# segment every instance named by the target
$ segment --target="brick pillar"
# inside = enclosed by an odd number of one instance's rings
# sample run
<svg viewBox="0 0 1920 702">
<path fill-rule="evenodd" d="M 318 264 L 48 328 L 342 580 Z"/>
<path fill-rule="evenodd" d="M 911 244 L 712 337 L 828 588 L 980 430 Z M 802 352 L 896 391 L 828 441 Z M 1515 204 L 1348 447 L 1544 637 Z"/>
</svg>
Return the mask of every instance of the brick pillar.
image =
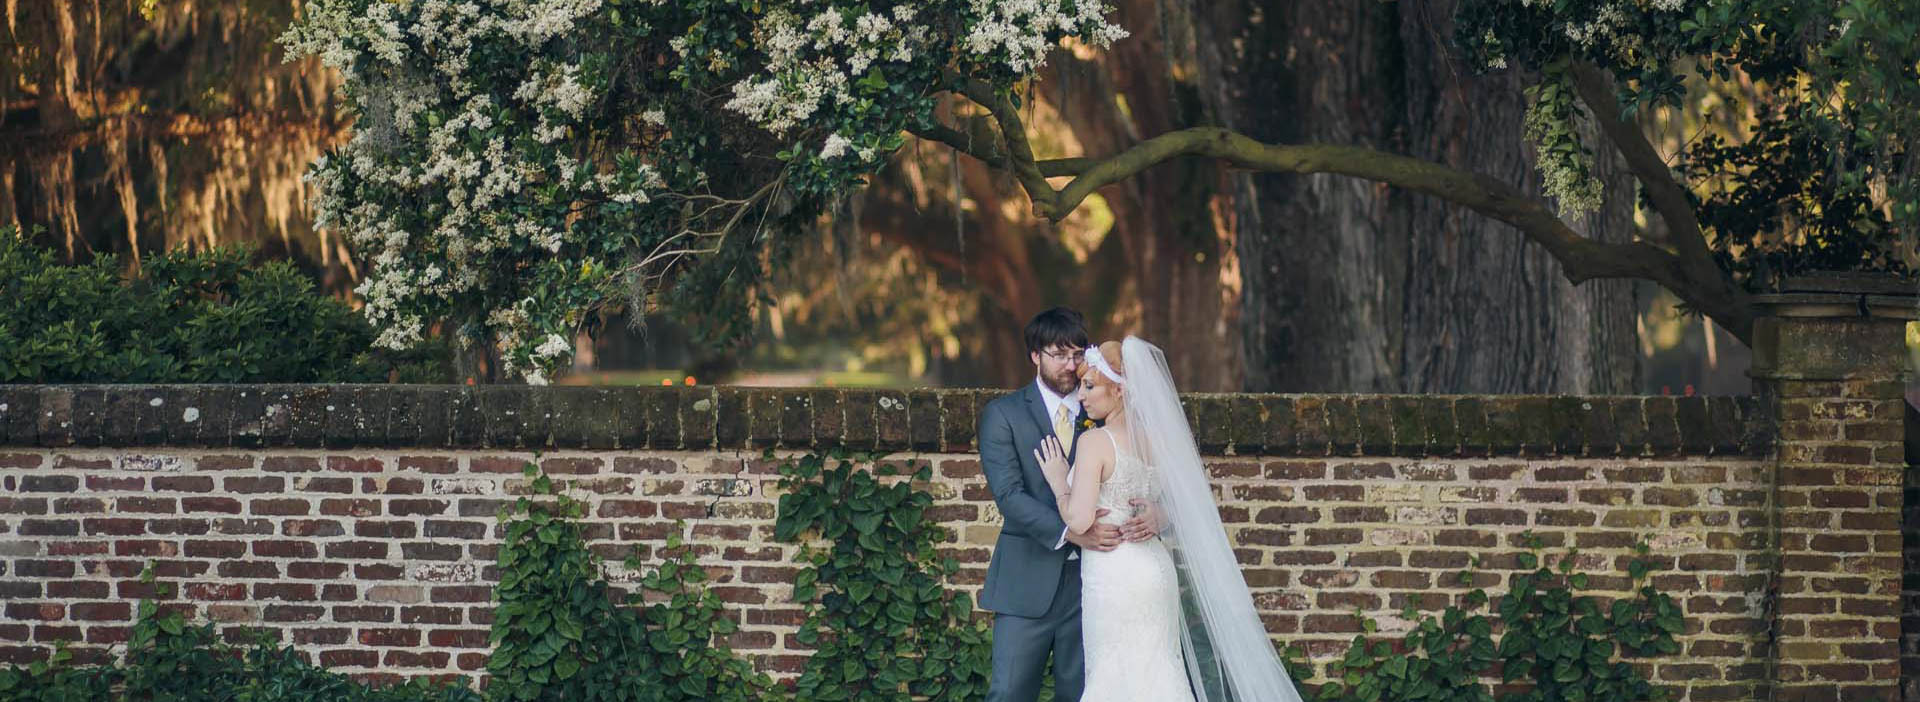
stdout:
<svg viewBox="0 0 1920 702">
<path fill-rule="evenodd" d="M 1909 363 L 1904 346 L 1905 324 L 1915 318 L 1916 298 L 1911 284 L 1863 276 L 1827 276 L 1790 281 L 1782 293 L 1757 296 L 1753 374 L 1777 424 L 1775 518 L 1779 558 L 1772 611 L 1774 700 L 1781 702 L 1900 702 L 1899 649 L 1902 570 L 1903 385 Z"/>
</svg>

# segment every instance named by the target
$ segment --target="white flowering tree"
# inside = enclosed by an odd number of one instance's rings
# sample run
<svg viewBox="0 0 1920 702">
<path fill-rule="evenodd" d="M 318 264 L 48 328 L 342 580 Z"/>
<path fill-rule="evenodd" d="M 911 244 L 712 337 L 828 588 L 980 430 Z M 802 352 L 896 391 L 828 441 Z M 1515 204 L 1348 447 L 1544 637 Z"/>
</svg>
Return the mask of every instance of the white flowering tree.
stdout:
<svg viewBox="0 0 1920 702">
<path fill-rule="evenodd" d="M 609 300 L 672 307 L 717 341 L 739 335 L 768 270 L 807 235 L 828 204 L 872 174 L 911 136 L 942 143 L 1012 175 L 1044 218 L 1062 220 L 1095 191 L 1174 157 L 1210 156 L 1250 170 L 1344 174 L 1428 193 L 1514 225 L 1558 258 L 1570 280 L 1631 276 L 1658 281 L 1744 339 L 1748 325 L 1742 262 L 1757 251 L 1803 262 L 1810 230 L 1853 247 L 1818 263 L 1903 270 L 1911 266 L 1912 188 L 1913 87 L 1899 83 L 1914 67 L 1913 18 L 1877 16 L 1846 24 L 1846 8 L 1807 9 L 1787 0 L 1685 5 L 1677 0 L 1477 0 L 1460 5 L 1458 42 L 1485 69 L 1523 70 L 1538 78 L 1528 136 L 1536 143 L 1550 198 L 1527 196 L 1518 186 L 1402 156 L 1349 146 L 1265 144 L 1220 128 L 1195 128 L 1154 136 L 1116 154 L 1043 159 L 1032 145 L 1021 109 L 1035 71 L 1058 46 L 1096 50 L 1126 36 L 1100 0 L 316 0 L 284 38 L 291 56 L 315 55 L 344 74 L 346 102 L 358 118 L 354 139 L 314 166 L 321 222 L 344 231 L 372 267 L 360 292 L 386 346 L 405 346 L 435 324 L 498 351 L 503 369 L 539 384 L 570 358 L 572 334 Z M 1649 145 L 1633 117 L 1648 106 L 1684 104 L 1683 70 L 1724 79 L 1729 72 L 1792 87 L 1739 142 L 1690 143 L 1677 170 Z M 1652 210 L 1668 224 L 1669 239 L 1610 244 L 1581 237 L 1559 215 L 1588 208 L 1597 196 L 1575 123 L 1589 118 L 1632 165 Z M 1830 166 L 1765 164 L 1775 112 L 1794 136 L 1781 143 L 1862 149 L 1858 158 Z M 1741 190 L 1767 168 L 1783 174 L 1766 182 L 1800 207 Z M 1825 28 L 1786 35 L 1774 20 L 1782 12 Z M 1873 96 L 1858 94 L 1861 71 L 1881 71 Z M 1824 229 L 1782 226 L 1817 209 Z M 1908 109 L 1859 109 L 1870 98 Z M 1847 108 L 1820 108 L 1836 95 Z"/>
</svg>

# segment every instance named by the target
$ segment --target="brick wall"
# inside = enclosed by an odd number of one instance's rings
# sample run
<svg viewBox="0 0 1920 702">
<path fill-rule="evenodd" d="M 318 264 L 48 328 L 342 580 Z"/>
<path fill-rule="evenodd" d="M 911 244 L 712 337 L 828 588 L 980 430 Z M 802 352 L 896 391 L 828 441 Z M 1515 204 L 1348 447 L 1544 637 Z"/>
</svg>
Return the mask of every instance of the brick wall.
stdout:
<svg viewBox="0 0 1920 702">
<path fill-rule="evenodd" d="M 886 450 L 935 464 L 939 519 L 953 528 L 960 587 L 978 587 L 1000 522 L 971 449 L 975 409 L 997 392 L 955 391 L 378 387 L 374 386 L 0 387 L 0 660 L 18 662 L 44 656 L 52 640 L 80 641 L 84 657 L 123 641 L 134 600 L 152 593 L 135 579 L 148 560 L 180 588 L 173 603 L 220 622 L 272 628 L 326 665 L 373 676 L 478 675 L 484 663 L 498 506 L 526 489 L 519 467 L 534 458 L 591 504 L 591 542 L 609 559 L 658 546 L 680 519 L 721 578 L 715 585 L 744 625 L 731 643 L 776 675 L 795 672 L 806 654 L 789 640 L 801 614 L 789 597 L 793 548 L 771 541 L 776 477 L 760 452 L 838 445 Z M 1625 592 L 1621 564 L 1643 538 L 1666 567 L 1657 583 L 1684 603 L 1689 617 L 1681 655 L 1649 663 L 1652 677 L 1692 700 L 1751 699 L 1767 678 L 1770 517 L 1776 508 L 1767 407 L 1752 399 L 1193 395 L 1187 400 L 1250 585 L 1274 636 L 1306 645 L 1321 665 L 1343 653 L 1360 609 L 1399 631 L 1402 607 L 1438 608 L 1463 591 L 1450 576 L 1479 556 L 1487 588 L 1515 569 L 1521 532 L 1539 533 L 1556 553 L 1575 546 L 1596 590 Z M 611 581 L 633 576 L 613 566 Z"/>
</svg>

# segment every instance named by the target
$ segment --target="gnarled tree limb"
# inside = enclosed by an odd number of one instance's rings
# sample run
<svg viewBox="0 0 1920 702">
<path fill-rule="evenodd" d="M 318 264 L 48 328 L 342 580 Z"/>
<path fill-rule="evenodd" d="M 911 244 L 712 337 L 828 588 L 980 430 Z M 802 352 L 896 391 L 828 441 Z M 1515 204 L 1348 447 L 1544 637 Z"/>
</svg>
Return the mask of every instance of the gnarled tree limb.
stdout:
<svg viewBox="0 0 1920 702">
<path fill-rule="evenodd" d="M 1655 281 L 1747 343 L 1751 338 L 1752 316 L 1744 296 L 1723 274 L 1707 252 L 1682 190 L 1673 226 L 1682 239 L 1693 238 L 1676 253 L 1646 242 L 1602 243 L 1580 235 L 1563 222 L 1543 199 L 1522 192 L 1511 184 L 1423 160 L 1357 147 L 1330 145 L 1269 145 L 1224 128 L 1192 128 L 1159 135 L 1109 157 L 1035 160 L 1022 123 L 1012 103 L 979 81 L 954 79 L 962 94 L 988 109 L 1001 131 L 1007 150 L 958 148 L 997 168 L 1003 163 L 1028 192 L 1037 215 L 1055 221 L 1063 219 L 1092 193 L 1170 159 L 1186 156 L 1214 157 L 1242 169 L 1303 174 L 1328 173 L 1370 180 L 1438 197 L 1516 227 L 1525 237 L 1546 249 L 1561 264 L 1565 277 L 1575 284 L 1598 278 L 1635 278 Z M 1670 200 L 1677 184 L 1637 130 L 1626 126 L 1646 149 L 1628 155 L 1629 161 L 1640 160 L 1635 173 L 1648 166 L 1648 155 L 1670 187 L 1659 197 Z M 921 135 L 949 144 L 965 135 L 949 128 L 944 132 L 931 130 Z M 1072 176 L 1065 186 L 1055 190 L 1045 178 Z M 1617 104 L 1611 114 L 1619 123 Z"/>
<path fill-rule="evenodd" d="M 1655 211 L 1666 224 L 1683 267 L 1683 273 L 1693 294 L 1688 300 L 1745 343 L 1750 343 L 1752 316 L 1746 294 L 1733 283 L 1713 260 L 1689 194 L 1637 125 L 1626 120 L 1605 74 L 1592 65 L 1577 63 L 1571 69 L 1576 91 L 1609 141 L 1616 146 L 1643 187 Z"/>
</svg>

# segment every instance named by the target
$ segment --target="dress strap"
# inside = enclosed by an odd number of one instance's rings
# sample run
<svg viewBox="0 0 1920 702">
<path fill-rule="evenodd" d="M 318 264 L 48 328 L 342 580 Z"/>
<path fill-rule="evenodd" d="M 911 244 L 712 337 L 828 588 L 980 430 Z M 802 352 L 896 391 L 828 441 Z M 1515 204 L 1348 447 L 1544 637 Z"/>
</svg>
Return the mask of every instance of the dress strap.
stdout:
<svg viewBox="0 0 1920 702">
<path fill-rule="evenodd" d="M 1111 430 L 1105 427 L 1101 427 L 1102 432 L 1108 439 L 1114 450 L 1115 455 L 1117 458 L 1120 454 L 1116 439 L 1112 435 Z"/>
</svg>

